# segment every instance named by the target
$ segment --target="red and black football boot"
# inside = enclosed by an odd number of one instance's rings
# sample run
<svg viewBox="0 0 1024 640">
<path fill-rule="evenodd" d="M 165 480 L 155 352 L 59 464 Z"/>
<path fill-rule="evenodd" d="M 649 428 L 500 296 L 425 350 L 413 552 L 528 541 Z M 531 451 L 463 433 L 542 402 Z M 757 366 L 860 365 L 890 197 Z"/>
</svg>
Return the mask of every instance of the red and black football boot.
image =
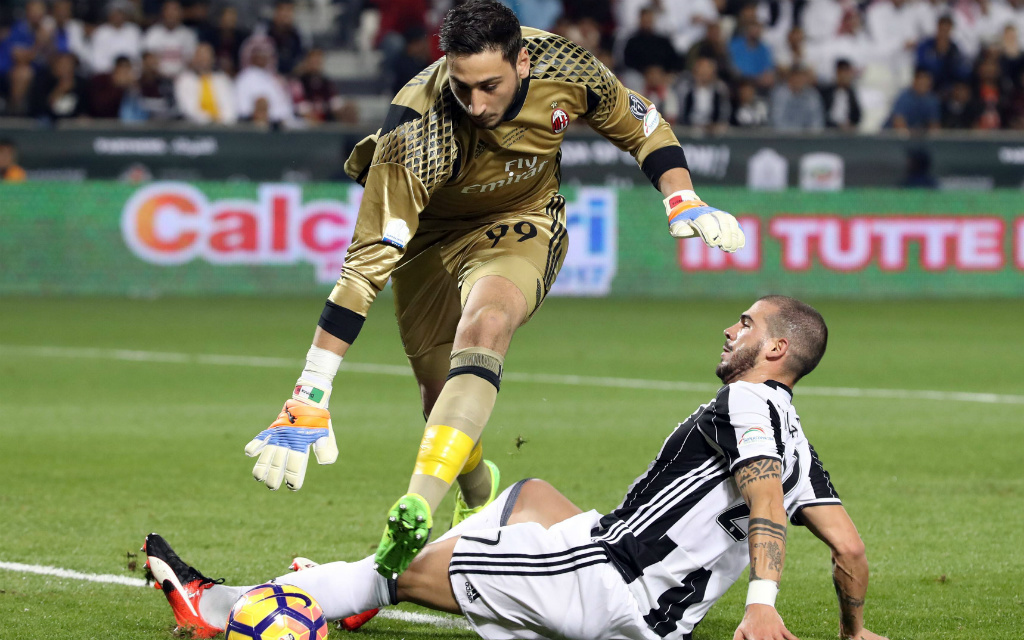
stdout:
<svg viewBox="0 0 1024 640">
<path fill-rule="evenodd" d="M 199 612 L 199 602 L 204 592 L 214 585 L 223 583 L 224 579 L 214 580 L 206 577 L 197 570 L 182 561 L 161 536 L 152 532 L 146 538 L 142 550 L 147 555 L 146 566 L 154 577 L 156 588 L 162 589 L 173 611 L 178 627 L 178 632 L 200 639 L 212 638 L 224 630 L 209 623 L 203 619 Z"/>
<path fill-rule="evenodd" d="M 338 620 L 337 624 L 341 629 L 354 632 L 378 614 L 380 608 L 374 608 L 361 613 Z M 293 571 L 300 571 L 318 566 L 318 563 L 303 557 L 295 557 L 289 568 Z"/>
</svg>

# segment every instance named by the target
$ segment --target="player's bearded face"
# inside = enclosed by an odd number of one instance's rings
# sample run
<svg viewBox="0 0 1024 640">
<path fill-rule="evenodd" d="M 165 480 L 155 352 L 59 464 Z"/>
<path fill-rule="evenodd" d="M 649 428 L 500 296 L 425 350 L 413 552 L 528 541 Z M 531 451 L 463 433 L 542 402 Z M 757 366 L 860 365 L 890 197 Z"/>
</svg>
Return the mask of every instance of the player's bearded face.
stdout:
<svg viewBox="0 0 1024 640">
<path fill-rule="evenodd" d="M 764 320 L 760 309 L 761 302 L 759 302 L 742 314 L 738 322 L 725 330 L 725 343 L 722 350 L 720 362 L 716 368 L 716 374 L 722 382 L 727 384 L 736 380 L 756 365 L 766 342 L 764 332 Z"/>
<path fill-rule="evenodd" d="M 520 88 L 522 80 L 529 73 L 529 62 L 524 49 L 516 66 L 512 66 L 497 50 L 488 50 L 477 54 L 458 56 L 448 56 L 449 82 L 454 95 L 475 126 L 484 129 L 494 129 L 502 123 L 505 114 L 513 103 Z"/>
<path fill-rule="evenodd" d="M 748 344 L 732 348 L 730 351 L 728 345 L 722 355 L 722 359 L 716 368 L 716 374 L 722 382 L 727 384 L 737 379 L 755 366 L 764 344 L 763 339 L 754 344 Z"/>
</svg>

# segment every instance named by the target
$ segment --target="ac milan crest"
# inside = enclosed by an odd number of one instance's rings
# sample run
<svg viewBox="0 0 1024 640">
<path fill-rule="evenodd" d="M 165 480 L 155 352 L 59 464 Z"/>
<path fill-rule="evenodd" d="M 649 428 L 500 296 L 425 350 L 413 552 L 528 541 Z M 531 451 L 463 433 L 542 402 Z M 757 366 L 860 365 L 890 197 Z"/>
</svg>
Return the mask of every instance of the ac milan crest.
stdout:
<svg viewBox="0 0 1024 640">
<path fill-rule="evenodd" d="M 567 113 L 563 109 L 557 108 L 553 110 L 551 118 L 553 132 L 556 134 L 562 133 L 568 126 L 570 121 Z"/>
</svg>

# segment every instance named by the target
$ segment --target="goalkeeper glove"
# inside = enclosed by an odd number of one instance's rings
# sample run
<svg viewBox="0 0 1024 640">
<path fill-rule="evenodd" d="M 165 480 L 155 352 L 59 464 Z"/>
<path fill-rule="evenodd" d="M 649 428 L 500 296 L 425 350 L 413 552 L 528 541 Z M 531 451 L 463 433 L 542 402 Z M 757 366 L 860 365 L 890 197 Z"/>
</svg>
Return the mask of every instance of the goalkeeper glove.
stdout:
<svg viewBox="0 0 1024 640">
<path fill-rule="evenodd" d="M 290 490 L 295 491 L 301 488 L 308 463 L 309 447 L 313 448 L 319 465 L 332 464 L 339 456 L 329 412 L 327 408 L 331 389 L 322 384 L 315 385 L 300 377 L 296 385 L 292 398 L 287 401 L 276 420 L 245 447 L 245 453 L 250 457 L 260 455 L 253 469 L 253 477 L 273 491 L 280 488 L 282 480 Z"/>
<path fill-rule="evenodd" d="M 698 235 L 710 247 L 717 247 L 727 252 L 734 252 L 742 248 L 745 243 L 744 235 L 735 217 L 728 213 L 710 206 L 701 201 L 692 190 L 682 190 L 672 194 L 664 200 L 671 235 L 676 238 L 686 238 Z"/>
</svg>

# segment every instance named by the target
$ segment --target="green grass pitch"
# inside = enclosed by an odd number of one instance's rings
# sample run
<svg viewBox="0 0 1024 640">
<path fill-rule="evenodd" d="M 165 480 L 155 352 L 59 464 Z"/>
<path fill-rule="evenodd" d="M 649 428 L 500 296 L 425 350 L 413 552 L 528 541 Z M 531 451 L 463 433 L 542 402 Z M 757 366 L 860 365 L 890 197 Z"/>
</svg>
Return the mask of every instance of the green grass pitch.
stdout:
<svg viewBox="0 0 1024 640">
<path fill-rule="evenodd" d="M 405 488 L 423 426 L 412 378 L 342 371 L 337 378 L 332 407 L 341 456 L 333 467 L 311 466 L 301 492 L 269 492 L 252 480 L 243 445 L 275 416 L 298 372 L 323 301 L 316 299 L 173 299 L 152 301 L 7 298 L 0 300 L 0 562 L 53 566 L 88 573 L 142 577 L 141 566 L 129 571 L 127 552 L 137 552 L 146 532 L 158 531 L 205 573 L 244 585 L 282 574 L 295 554 L 322 560 L 362 558 L 375 548 L 386 509 Z M 867 544 L 872 573 L 866 613 L 869 627 L 894 639 L 1020 638 L 1024 624 L 1024 472 L 1024 405 L 928 399 L 851 398 L 800 393 L 807 386 L 1024 394 L 1024 343 L 1020 301 L 820 303 L 832 336 L 821 368 L 796 387 L 795 402 L 804 424 Z M 500 464 L 506 485 L 521 477 L 543 476 L 584 508 L 612 509 L 673 427 L 712 394 L 505 381 L 484 441 L 486 456 Z M 553 299 L 514 339 L 507 372 L 569 374 L 711 383 L 724 329 L 750 301 L 709 302 Z M 169 639 L 174 619 L 156 590 L 0 570 L 0 639 Z M 790 629 L 803 640 L 835 638 L 838 630 L 827 551 L 805 530 L 793 526 L 778 606 Z M 295 367 L 254 367 L 44 356 L 11 346 L 43 346 L 293 358 Z M 347 362 L 401 365 L 405 363 L 387 299 L 379 302 Z M 743 582 L 713 608 L 694 636 L 698 640 L 730 638 L 742 613 Z M 374 638 L 469 638 L 471 632 L 378 618 L 359 633 Z M 447 520 L 451 497 L 438 520 Z"/>
</svg>

